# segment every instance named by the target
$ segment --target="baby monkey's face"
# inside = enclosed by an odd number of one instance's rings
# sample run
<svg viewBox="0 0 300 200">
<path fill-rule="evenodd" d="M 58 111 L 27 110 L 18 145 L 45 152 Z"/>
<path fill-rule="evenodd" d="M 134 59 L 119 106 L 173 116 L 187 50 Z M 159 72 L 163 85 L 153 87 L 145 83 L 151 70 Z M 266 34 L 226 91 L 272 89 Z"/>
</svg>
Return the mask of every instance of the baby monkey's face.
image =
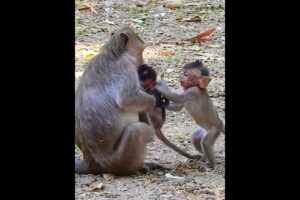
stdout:
<svg viewBox="0 0 300 200">
<path fill-rule="evenodd" d="M 181 84 L 181 85 L 184 89 L 185 90 L 189 88 L 198 84 L 198 82 L 197 82 L 200 77 L 201 73 L 199 70 L 195 69 L 189 69 L 187 70 L 183 70 L 182 74 L 180 76 L 179 81 Z"/>
<path fill-rule="evenodd" d="M 153 91 L 155 88 L 157 84 L 157 82 L 153 80 L 148 79 L 146 80 L 141 82 L 141 84 L 145 91 Z"/>
<path fill-rule="evenodd" d="M 191 68 L 193 69 L 183 70 L 183 72 L 180 76 L 179 80 L 184 90 L 186 90 L 191 87 L 194 86 L 196 86 L 203 89 L 207 87 L 209 84 L 211 80 L 212 79 L 208 76 L 205 76 L 201 74 L 201 71 L 195 68 Z"/>
</svg>

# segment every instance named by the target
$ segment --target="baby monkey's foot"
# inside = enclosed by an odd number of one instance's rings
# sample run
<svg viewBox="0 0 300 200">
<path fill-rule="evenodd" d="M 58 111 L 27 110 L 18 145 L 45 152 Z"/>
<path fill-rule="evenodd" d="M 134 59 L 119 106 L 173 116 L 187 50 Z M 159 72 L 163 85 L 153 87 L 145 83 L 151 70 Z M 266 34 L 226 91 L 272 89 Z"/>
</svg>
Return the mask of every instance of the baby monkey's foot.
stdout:
<svg viewBox="0 0 300 200">
<path fill-rule="evenodd" d="M 213 170 L 215 165 L 213 163 L 207 162 L 201 162 L 201 160 L 198 164 L 199 167 L 198 168 L 212 169 Z"/>
</svg>

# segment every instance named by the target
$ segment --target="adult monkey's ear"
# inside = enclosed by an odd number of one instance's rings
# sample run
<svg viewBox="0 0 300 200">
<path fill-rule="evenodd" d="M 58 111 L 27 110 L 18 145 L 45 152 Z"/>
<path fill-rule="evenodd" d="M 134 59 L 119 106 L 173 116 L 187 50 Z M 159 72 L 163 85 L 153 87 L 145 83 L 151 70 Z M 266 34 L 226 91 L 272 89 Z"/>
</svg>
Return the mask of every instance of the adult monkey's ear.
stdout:
<svg viewBox="0 0 300 200">
<path fill-rule="evenodd" d="M 203 76 L 199 79 L 198 83 L 200 88 L 204 88 L 203 89 L 207 87 L 211 81 L 211 78 L 208 76 Z"/>
<path fill-rule="evenodd" d="M 124 45 L 128 45 L 127 44 L 129 40 L 129 36 L 127 34 L 122 32 L 121 34 L 120 32 L 120 37 L 121 41 Z"/>
</svg>

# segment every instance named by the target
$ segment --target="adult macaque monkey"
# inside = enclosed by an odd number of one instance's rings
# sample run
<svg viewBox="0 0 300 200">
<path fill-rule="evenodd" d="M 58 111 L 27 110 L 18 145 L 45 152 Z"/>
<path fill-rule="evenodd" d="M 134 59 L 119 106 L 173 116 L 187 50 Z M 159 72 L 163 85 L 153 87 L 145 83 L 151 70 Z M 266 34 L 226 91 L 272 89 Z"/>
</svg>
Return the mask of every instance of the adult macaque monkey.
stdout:
<svg viewBox="0 0 300 200">
<path fill-rule="evenodd" d="M 78 86 L 75 96 L 75 143 L 79 147 L 83 154 L 83 160 L 76 160 L 75 167 L 75 172 L 79 174 L 98 174 L 107 173 L 119 175 L 125 175 L 134 174 L 138 171 L 148 170 L 157 168 L 168 169 L 158 164 L 152 163 L 144 163 L 146 144 L 153 140 L 155 132 L 152 126 L 139 121 L 139 112 L 145 110 L 153 108 L 155 104 L 155 98 L 141 90 L 136 67 L 143 63 L 143 58 L 142 54 L 146 45 L 130 27 L 125 27 L 111 35 L 110 39 L 102 48 L 99 54 L 90 61 L 83 74 Z M 143 117 L 147 120 L 147 115 Z"/>
<path fill-rule="evenodd" d="M 170 104 L 169 109 L 171 110 L 178 111 L 185 107 L 185 108 L 199 126 L 194 132 L 191 136 L 191 141 L 194 146 L 200 153 L 208 162 L 200 164 L 205 167 L 214 168 L 215 164 L 214 148 L 213 148 L 215 140 L 218 138 L 221 132 L 224 132 L 224 128 L 223 124 L 218 115 L 210 99 L 206 88 L 212 79 L 209 76 L 209 70 L 203 64 L 203 63 L 198 60 L 184 66 L 183 70 L 183 74 L 181 75 L 179 80 L 184 91 L 179 94 L 172 93 L 171 91 L 159 86 L 156 87 L 158 91 L 175 104 Z"/>
<path fill-rule="evenodd" d="M 161 82 L 157 82 L 157 74 L 155 70 L 147 64 L 142 64 L 144 65 L 139 66 L 137 71 L 143 88 L 147 93 L 152 95 L 155 96 L 156 100 L 156 104 L 154 108 L 149 110 L 148 111 L 151 121 L 155 130 L 156 135 L 164 144 L 178 153 L 190 159 L 200 159 L 200 155 L 191 155 L 186 152 L 178 147 L 167 139 L 162 132 L 161 129 L 165 121 L 166 113 L 166 108 L 168 108 L 169 102 L 169 100 L 159 93 L 157 89 L 155 89 L 156 85 L 156 84 L 160 84 L 160 86 L 168 88 L 168 87 L 165 83 Z"/>
</svg>

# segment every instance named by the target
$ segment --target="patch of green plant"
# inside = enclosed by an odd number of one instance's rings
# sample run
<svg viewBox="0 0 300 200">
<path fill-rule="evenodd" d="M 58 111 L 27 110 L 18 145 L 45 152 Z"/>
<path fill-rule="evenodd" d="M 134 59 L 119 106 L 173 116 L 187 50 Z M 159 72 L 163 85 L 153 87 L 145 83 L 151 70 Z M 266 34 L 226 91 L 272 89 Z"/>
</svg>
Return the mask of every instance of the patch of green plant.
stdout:
<svg viewBox="0 0 300 200">
<path fill-rule="evenodd" d="M 189 135 L 189 133 L 185 132 L 186 133 L 182 133 L 175 136 L 175 139 L 180 142 L 183 142 L 187 140 Z"/>
<path fill-rule="evenodd" d="M 131 12 L 135 14 L 139 14 L 145 12 L 145 10 L 143 8 L 139 7 L 133 7 L 131 10 Z"/>
<path fill-rule="evenodd" d="M 75 31 L 76 36 L 80 36 L 86 34 L 88 30 L 86 27 L 85 28 L 81 28 L 77 30 L 76 29 L 76 33 Z"/>
</svg>

